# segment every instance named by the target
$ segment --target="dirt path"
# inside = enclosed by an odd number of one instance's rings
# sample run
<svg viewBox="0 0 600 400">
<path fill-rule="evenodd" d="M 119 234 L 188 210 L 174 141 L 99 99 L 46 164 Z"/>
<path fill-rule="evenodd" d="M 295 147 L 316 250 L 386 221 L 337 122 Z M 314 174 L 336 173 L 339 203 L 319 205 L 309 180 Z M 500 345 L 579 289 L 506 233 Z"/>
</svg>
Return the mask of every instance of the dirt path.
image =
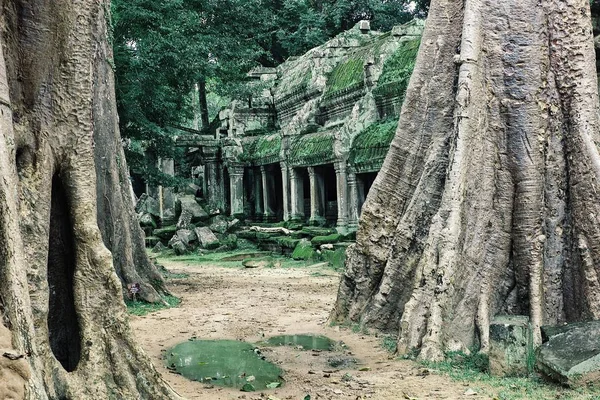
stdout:
<svg viewBox="0 0 600 400">
<path fill-rule="evenodd" d="M 156 312 L 143 317 L 132 317 L 132 324 L 138 338 L 158 369 L 177 392 L 188 399 L 218 400 L 223 399 L 266 399 L 269 395 L 279 399 L 302 400 L 309 393 L 312 399 L 361 399 L 392 400 L 418 398 L 443 399 L 470 399 L 491 397 L 475 394 L 468 394 L 470 387 L 443 376 L 423 373 L 423 368 L 414 362 L 394 360 L 381 346 L 382 338 L 354 333 L 351 329 L 327 326 L 327 317 L 335 299 L 339 277 L 329 269 L 310 267 L 302 268 L 244 269 L 191 265 L 179 262 L 168 262 L 164 265 L 172 272 L 190 274 L 186 278 L 170 280 L 173 294 L 183 299 L 180 307 Z M 356 358 L 360 364 L 345 370 L 336 370 L 327 363 L 328 354 L 281 347 L 265 351 L 267 358 L 281 365 L 285 372 L 286 386 L 265 392 L 243 393 L 234 389 L 220 388 L 188 380 L 167 370 L 163 363 L 163 351 L 194 336 L 205 339 L 234 339 L 257 342 L 274 335 L 303 333 L 322 334 L 345 343 L 350 350 L 344 356 Z M 358 371 L 368 367 L 370 371 Z"/>
</svg>

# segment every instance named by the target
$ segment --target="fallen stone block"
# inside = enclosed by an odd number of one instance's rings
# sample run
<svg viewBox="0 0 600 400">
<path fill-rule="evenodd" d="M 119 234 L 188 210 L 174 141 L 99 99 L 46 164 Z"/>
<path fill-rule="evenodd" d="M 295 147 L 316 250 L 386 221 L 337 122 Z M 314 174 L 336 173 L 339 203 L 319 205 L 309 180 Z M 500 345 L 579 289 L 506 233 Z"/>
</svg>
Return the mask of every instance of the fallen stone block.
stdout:
<svg viewBox="0 0 600 400">
<path fill-rule="evenodd" d="M 218 215 L 220 216 L 213 217 L 213 218 L 210 225 L 210 230 L 214 232 L 222 234 L 226 233 L 229 228 L 229 223 L 226 217 L 224 216 Z"/>
<path fill-rule="evenodd" d="M 533 348 L 531 330 L 528 316 L 505 315 L 504 316 L 496 316 L 492 321 L 490 325 L 490 340 L 489 363 L 490 373 L 495 376 L 526 376 L 533 370 Z"/>
<path fill-rule="evenodd" d="M 135 211 L 139 214 L 143 214 L 148 213 L 155 217 L 160 217 L 160 213 L 159 202 L 155 199 L 148 195 L 145 193 L 140 196 L 135 206 Z"/>
<path fill-rule="evenodd" d="M 573 387 L 582 386 L 600 381 L 600 321 L 591 321 L 564 325 L 553 329 L 547 326 L 544 330 L 548 340 L 539 347 L 537 354 L 537 367 L 540 372 L 559 383 Z"/>
<path fill-rule="evenodd" d="M 196 234 L 193 230 L 185 229 L 181 229 L 177 231 L 177 235 L 178 239 L 182 241 L 187 247 L 189 247 L 191 243 L 197 239 L 197 235 Z"/>
<path fill-rule="evenodd" d="M 150 213 L 144 213 L 139 216 L 138 221 L 141 227 L 149 227 L 155 229 L 157 228 L 157 225 L 153 217 Z"/>
<path fill-rule="evenodd" d="M 195 233 L 197 237 L 201 247 L 207 249 L 213 249 L 219 246 L 219 241 L 215 234 L 207 227 L 199 227 L 195 229 Z"/>
</svg>

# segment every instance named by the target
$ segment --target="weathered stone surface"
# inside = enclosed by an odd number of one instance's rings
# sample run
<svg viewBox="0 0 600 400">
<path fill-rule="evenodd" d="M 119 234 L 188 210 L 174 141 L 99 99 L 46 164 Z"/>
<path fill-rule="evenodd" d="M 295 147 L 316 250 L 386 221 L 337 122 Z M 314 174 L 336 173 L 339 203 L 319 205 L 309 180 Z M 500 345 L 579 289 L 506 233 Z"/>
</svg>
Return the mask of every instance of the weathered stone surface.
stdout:
<svg viewBox="0 0 600 400">
<path fill-rule="evenodd" d="M 210 226 L 211 231 L 223 234 L 226 233 L 229 227 L 229 223 L 226 217 L 221 215 L 218 215 L 212 219 Z"/>
<path fill-rule="evenodd" d="M 150 213 L 143 213 L 139 218 L 139 223 L 141 227 L 150 227 L 154 229 L 157 229 L 157 225 L 153 217 Z"/>
<path fill-rule="evenodd" d="M 540 372 L 561 383 L 571 386 L 581 386 L 591 383 L 597 383 L 600 379 L 600 321 L 591 321 L 565 325 L 557 329 L 551 330 L 553 334 L 538 350 L 537 357 L 537 367 Z"/>
<path fill-rule="evenodd" d="M 529 318 L 526 316 L 496 316 L 490 325 L 490 347 L 489 356 L 490 374 L 497 376 L 524 376 L 528 374 L 532 368 L 533 353 L 532 338 L 529 323 Z"/>
<path fill-rule="evenodd" d="M 155 253 L 160 253 L 167 249 L 162 243 L 163 242 L 159 242 L 153 247 L 152 252 Z"/>
<path fill-rule="evenodd" d="M 200 186 L 197 185 L 192 183 L 189 183 L 185 188 L 185 190 L 186 194 L 196 197 L 197 192 L 198 193 L 202 191 L 201 190 Z"/>
<path fill-rule="evenodd" d="M 176 255 L 183 255 L 188 253 L 188 249 L 184 243 L 181 240 L 177 239 L 170 244 L 173 249 L 174 250 Z"/>
<path fill-rule="evenodd" d="M 135 208 L 136 213 L 148 213 L 156 217 L 160 217 L 160 210 L 158 201 L 152 197 L 145 193 L 140 196 Z"/>
<path fill-rule="evenodd" d="M 228 231 L 230 231 L 239 227 L 241 223 L 242 222 L 238 219 L 236 218 L 228 222 Z"/>
<path fill-rule="evenodd" d="M 173 225 L 174 226 L 167 226 L 162 228 L 156 229 L 153 231 L 153 235 L 158 237 L 163 240 L 169 240 L 177 231 L 177 227 Z"/>
<path fill-rule="evenodd" d="M 219 241 L 215 234 L 207 227 L 200 227 L 195 229 L 195 233 L 202 248 L 210 249 L 215 248 L 219 246 Z"/>
<path fill-rule="evenodd" d="M 193 195 L 189 195 L 187 196 L 183 196 L 179 198 L 176 205 L 179 216 L 177 226 L 182 229 L 187 228 L 193 223 L 199 222 L 208 219 L 209 217 L 202 207 L 197 203 Z"/>
<path fill-rule="evenodd" d="M 182 241 L 187 247 L 189 247 L 191 243 L 197 239 L 197 235 L 196 234 L 193 230 L 186 229 L 182 229 L 177 231 L 177 235 L 178 239 Z"/>
</svg>

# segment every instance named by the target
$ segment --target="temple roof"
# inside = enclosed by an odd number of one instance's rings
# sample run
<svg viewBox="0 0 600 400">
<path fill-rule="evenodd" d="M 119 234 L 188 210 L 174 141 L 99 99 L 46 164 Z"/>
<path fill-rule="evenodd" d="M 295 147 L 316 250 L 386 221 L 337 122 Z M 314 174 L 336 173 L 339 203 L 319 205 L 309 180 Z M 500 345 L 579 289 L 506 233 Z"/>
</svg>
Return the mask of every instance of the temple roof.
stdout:
<svg viewBox="0 0 600 400">
<path fill-rule="evenodd" d="M 268 135 L 264 135 L 244 138 L 242 142 L 243 152 L 240 156 L 241 160 L 252 165 L 265 165 L 280 162 L 281 140 L 281 136 L 278 134 L 270 134 Z"/>
<path fill-rule="evenodd" d="M 353 142 L 350 150 L 349 161 L 357 173 L 375 172 L 379 170 L 384 161 L 398 124 L 397 117 L 392 118 L 372 124 L 356 136 Z"/>
<path fill-rule="evenodd" d="M 305 166 L 320 165 L 332 163 L 335 159 L 333 150 L 334 138 L 333 132 L 329 131 L 320 132 L 302 135 L 293 137 L 288 158 L 290 165 L 295 166 Z"/>
</svg>

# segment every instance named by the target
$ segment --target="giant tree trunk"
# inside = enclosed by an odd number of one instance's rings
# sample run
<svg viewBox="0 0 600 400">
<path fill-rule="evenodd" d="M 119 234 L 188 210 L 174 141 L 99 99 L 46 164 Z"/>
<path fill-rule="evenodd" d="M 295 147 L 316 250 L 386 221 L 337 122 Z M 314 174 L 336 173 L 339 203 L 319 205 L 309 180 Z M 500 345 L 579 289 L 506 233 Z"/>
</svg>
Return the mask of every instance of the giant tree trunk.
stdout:
<svg viewBox="0 0 600 400">
<path fill-rule="evenodd" d="M 332 318 L 338 321 L 349 320 L 380 329 L 399 332 L 398 347 L 400 353 L 419 348 L 421 359 L 441 359 L 445 351 L 479 347 L 484 353 L 488 347 L 490 318 L 501 313 L 530 315 L 538 343 L 540 325 L 600 317 L 600 157 L 598 151 L 598 97 L 589 2 L 585 0 L 433 0 L 417 61 L 400 118 L 399 127 L 386 160 L 363 208 L 356 244 L 348 252 L 348 259 Z"/>
<path fill-rule="evenodd" d="M 113 52 L 105 39 L 106 33 L 106 21 L 102 17 L 94 27 L 101 40 L 95 43 L 95 59 L 103 61 L 94 64 L 94 94 L 92 107 L 94 132 L 94 152 L 97 181 L 97 195 L 98 223 L 104 243 L 112 253 L 114 266 L 124 288 L 129 284 L 137 283 L 141 284 L 140 298 L 150 302 L 158 302 L 163 301 L 160 295 L 168 293 L 162 276 L 146 254 L 143 234 L 135 214 L 127 166 L 119 132 L 115 94 L 114 77 L 112 69 Z"/>
<path fill-rule="evenodd" d="M 94 88 L 100 65 L 111 61 L 99 57 L 99 47 L 105 46 L 105 17 L 110 8 L 106 0 L 0 0 L 2 34 L 0 42 L 0 313 L 3 323 L 11 330 L 13 351 L 26 355 L 29 371 L 20 368 L 13 378 L 26 380 L 26 399 L 170 399 L 178 397 L 164 383 L 132 336 L 121 294 L 121 284 L 115 273 L 110 252 L 105 247 L 97 224 L 96 181 L 94 158 L 94 124 L 98 122 L 94 107 L 100 100 L 94 98 L 103 92 Z M 7 366 L 5 361 L 0 364 L 0 376 L 5 376 Z"/>
</svg>

